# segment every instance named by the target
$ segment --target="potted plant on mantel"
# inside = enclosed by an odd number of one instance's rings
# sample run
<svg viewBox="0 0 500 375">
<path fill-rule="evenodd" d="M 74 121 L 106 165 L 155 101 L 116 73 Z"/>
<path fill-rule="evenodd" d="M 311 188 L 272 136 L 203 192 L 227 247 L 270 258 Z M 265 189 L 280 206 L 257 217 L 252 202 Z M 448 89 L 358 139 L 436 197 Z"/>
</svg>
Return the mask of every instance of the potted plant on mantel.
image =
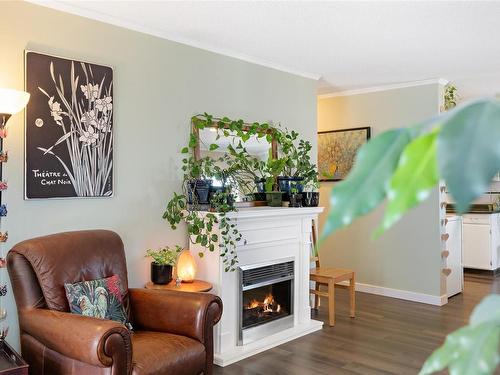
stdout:
<svg viewBox="0 0 500 375">
<path fill-rule="evenodd" d="M 149 257 L 152 258 L 151 267 L 151 281 L 155 284 L 168 284 L 172 279 L 172 270 L 174 265 L 175 265 L 178 254 L 182 251 L 182 247 L 177 245 L 176 244 L 175 248 L 171 248 L 167 246 L 156 250 L 151 249 L 147 249 L 145 257 Z"/>
<path fill-rule="evenodd" d="M 317 180 L 317 172 L 316 165 L 311 162 L 310 154 L 312 147 L 311 142 L 300 139 L 297 145 L 297 140 L 299 135 L 297 132 L 286 129 L 284 131 L 278 132 L 276 136 L 279 146 L 280 158 L 284 159 L 285 163 L 282 174 L 278 179 L 280 191 L 284 192 L 284 199 L 288 200 L 292 187 L 296 193 L 302 193 L 305 185 L 309 184 L 313 181 Z"/>
<path fill-rule="evenodd" d="M 319 204 L 319 183 L 317 179 L 318 178 L 310 180 L 305 186 L 302 195 L 302 205 L 305 207 L 317 207 Z"/>
<path fill-rule="evenodd" d="M 266 172 L 270 175 L 266 179 L 265 185 L 266 195 L 267 202 L 269 206 L 274 207 L 282 207 L 282 198 L 283 192 L 279 190 L 278 178 L 283 171 L 285 164 L 285 159 L 277 158 L 279 159 L 275 159 L 269 158 L 265 166 Z"/>
</svg>

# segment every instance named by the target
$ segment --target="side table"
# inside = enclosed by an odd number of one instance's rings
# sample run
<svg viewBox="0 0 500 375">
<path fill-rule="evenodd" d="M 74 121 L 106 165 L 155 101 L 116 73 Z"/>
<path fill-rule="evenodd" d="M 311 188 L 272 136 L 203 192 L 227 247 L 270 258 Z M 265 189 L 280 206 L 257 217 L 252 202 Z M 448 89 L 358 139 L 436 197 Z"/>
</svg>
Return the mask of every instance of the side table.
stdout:
<svg viewBox="0 0 500 375">
<path fill-rule="evenodd" d="M 190 283 L 181 283 L 180 286 L 176 286 L 175 280 L 173 280 L 169 283 L 163 285 L 151 283 L 153 282 L 148 282 L 145 287 L 146 289 L 167 290 L 173 290 L 185 292 L 206 292 L 210 291 L 213 287 L 211 283 L 205 281 L 199 280 L 194 280 Z"/>
<path fill-rule="evenodd" d="M 28 365 L 18 353 L 12 349 L 12 347 L 5 341 L 0 341 L 0 375 L 28 375 Z"/>
</svg>

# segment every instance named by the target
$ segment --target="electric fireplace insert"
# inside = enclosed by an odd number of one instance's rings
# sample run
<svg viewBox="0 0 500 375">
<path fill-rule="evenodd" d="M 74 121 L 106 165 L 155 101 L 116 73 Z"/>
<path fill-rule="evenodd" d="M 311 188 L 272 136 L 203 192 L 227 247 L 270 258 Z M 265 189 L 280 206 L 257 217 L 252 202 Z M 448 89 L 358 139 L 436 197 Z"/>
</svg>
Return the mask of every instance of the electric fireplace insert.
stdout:
<svg viewBox="0 0 500 375">
<path fill-rule="evenodd" d="M 278 332 L 282 330 L 293 326 L 294 260 L 286 260 L 270 263 L 239 267 L 240 292 L 239 301 L 239 337 L 238 344 L 242 345 L 255 340 Z"/>
</svg>

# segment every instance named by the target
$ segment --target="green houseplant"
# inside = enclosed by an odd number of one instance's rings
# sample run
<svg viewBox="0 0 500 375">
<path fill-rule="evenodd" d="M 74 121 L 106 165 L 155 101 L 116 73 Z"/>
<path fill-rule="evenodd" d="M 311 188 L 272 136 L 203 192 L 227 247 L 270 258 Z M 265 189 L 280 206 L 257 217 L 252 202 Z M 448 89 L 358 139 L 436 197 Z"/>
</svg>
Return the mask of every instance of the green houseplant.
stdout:
<svg viewBox="0 0 500 375">
<path fill-rule="evenodd" d="M 281 158 L 275 159 L 269 158 L 265 166 L 266 171 L 268 174 L 265 184 L 266 197 L 268 205 L 272 207 L 282 207 L 282 196 L 283 192 L 279 190 L 279 185 L 278 178 L 282 172 L 283 172 L 286 160 Z"/>
<path fill-rule="evenodd" d="M 285 129 L 279 130 L 276 134 L 277 142 L 279 146 L 279 157 L 284 159 L 284 167 L 282 173 L 278 178 L 280 190 L 288 196 L 293 185 L 296 188 L 298 193 L 302 193 L 305 185 L 309 185 L 312 181 L 317 180 L 317 170 L 316 165 L 312 163 L 310 154 L 313 147 L 310 142 L 299 138 L 299 133 Z"/>
<path fill-rule="evenodd" d="M 151 266 L 151 281 L 155 284 L 168 284 L 172 279 L 172 269 L 176 262 L 177 256 L 182 250 L 181 246 L 176 245 L 174 248 L 168 247 L 168 246 L 154 250 L 152 249 L 147 249 L 145 257 L 149 257 L 152 259 Z"/>
</svg>

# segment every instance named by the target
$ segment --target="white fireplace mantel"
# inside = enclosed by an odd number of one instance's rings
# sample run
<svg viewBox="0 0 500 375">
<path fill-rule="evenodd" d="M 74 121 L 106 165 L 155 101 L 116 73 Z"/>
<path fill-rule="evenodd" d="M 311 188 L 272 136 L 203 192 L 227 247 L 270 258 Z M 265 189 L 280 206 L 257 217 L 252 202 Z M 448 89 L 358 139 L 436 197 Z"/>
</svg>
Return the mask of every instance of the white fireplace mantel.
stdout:
<svg viewBox="0 0 500 375">
<path fill-rule="evenodd" d="M 221 297 L 224 307 L 221 321 L 214 329 L 214 362 L 222 367 L 320 329 L 324 323 L 310 319 L 309 282 L 312 222 L 323 211 L 323 207 L 297 208 L 288 208 L 256 207 L 240 209 L 226 215 L 235 223 L 243 238 L 237 246 L 239 266 L 247 266 L 281 260 L 294 259 L 294 302 L 293 327 L 281 331 L 241 346 L 238 345 L 238 320 L 239 276 L 238 272 L 226 272 L 218 251 L 211 253 L 197 245 L 189 245 L 194 255 L 203 250 L 206 255 L 202 258 L 196 257 L 198 271 L 197 278 L 211 282 L 214 286 L 213 292 Z"/>
</svg>

